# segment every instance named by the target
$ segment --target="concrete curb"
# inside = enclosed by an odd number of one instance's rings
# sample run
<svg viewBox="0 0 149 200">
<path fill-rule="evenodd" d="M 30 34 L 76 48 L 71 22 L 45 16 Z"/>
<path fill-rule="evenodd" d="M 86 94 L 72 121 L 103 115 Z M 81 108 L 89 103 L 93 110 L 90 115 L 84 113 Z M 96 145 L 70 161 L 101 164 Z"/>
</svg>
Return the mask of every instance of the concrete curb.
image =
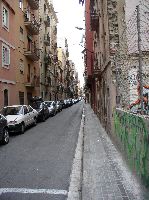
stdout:
<svg viewBox="0 0 149 200">
<path fill-rule="evenodd" d="M 83 147 L 84 129 L 84 122 L 85 120 L 84 109 L 83 107 L 83 112 L 82 117 L 80 129 L 78 139 L 77 146 L 75 152 L 75 156 L 73 161 L 71 177 L 69 189 L 68 194 L 67 200 L 77 200 L 81 199 L 81 191 L 82 175 L 83 157 Z"/>
</svg>

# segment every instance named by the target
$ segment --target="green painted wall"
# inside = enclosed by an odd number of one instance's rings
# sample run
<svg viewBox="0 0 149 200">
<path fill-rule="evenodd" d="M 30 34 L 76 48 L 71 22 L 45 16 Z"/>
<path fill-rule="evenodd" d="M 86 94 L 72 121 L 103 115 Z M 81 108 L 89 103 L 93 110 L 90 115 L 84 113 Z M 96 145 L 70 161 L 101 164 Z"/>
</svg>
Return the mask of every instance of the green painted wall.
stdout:
<svg viewBox="0 0 149 200">
<path fill-rule="evenodd" d="M 115 133 L 128 159 L 128 161 L 132 169 L 136 171 L 136 172 L 141 178 L 147 187 L 148 185 L 149 187 L 149 120 L 147 120 L 139 116 L 128 113 L 118 109 L 117 108 L 114 114 L 114 121 Z"/>
</svg>

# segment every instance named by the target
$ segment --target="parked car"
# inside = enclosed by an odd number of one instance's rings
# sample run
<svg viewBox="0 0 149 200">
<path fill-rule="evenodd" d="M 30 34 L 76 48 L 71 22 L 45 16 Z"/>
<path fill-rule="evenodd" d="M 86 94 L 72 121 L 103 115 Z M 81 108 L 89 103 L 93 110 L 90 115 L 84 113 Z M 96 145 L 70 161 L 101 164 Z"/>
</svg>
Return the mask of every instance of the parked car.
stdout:
<svg viewBox="0 0 149 200">
<path fill-rule="evenodd" d="M 30 106 L 26 105 L 12 105 L 14 106 L 10 106 L 4 107 L 1 111 L 1 113 L 6 117 L 8 124 L 8 128 L 10 132 L 19 132 L 23 134 L 25 130 L 26 127 L 32 125 L 32 124 L 36 125 L 37 121 L 37 117 L 38 115 L 37 111 Z"/>
<path fill-rule="evenodd" d="M 33 97 L 31 100 L 31 105 L 38 113 L 38 119 L 37 117 L 38 121 L 42 121 L 44 122 L 50 115 L 48 107 L 42 99 L 43 98 L 37 97 Z"/>
<path fill-rule="evenodd" d="M 54 116 L 56 114 L 57 110 L 56 103 L 53 101 L 45 101 L 45 103 L 48 107 L 50 115 L 50 116 Z"/>
<path fill-rule="evenodd" d="M 66 100 L 65 98 L 63 108 L 68 108 L 69 106 L 69 100 Z"/>
<path fill-rule="evenodd" d="M 56 111 L 58 112 L 62 111 L 62 103 L 59 101 L 57 101 L 56 104 Z"/>
<path fill-rule="evenodd" d="M 9 134 L 7 120 L 4 116 L 0 114 L 0 142 L 3 144 L 8 144 L 9 142 Z"/>
</svg>

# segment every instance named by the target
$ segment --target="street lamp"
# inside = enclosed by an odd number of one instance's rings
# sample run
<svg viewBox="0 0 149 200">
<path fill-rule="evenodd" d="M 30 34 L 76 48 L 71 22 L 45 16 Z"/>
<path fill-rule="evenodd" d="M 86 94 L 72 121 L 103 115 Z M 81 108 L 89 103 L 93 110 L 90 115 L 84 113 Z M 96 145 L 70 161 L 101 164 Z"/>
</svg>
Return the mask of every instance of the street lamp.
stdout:
<svg viewBox="0 0 149 200">
<path fill-rule="evenodd" d="M 75 27 L 76 29 L 81 30 L 86 30 L 84 28 L 80 27 Z"/>
</svg>

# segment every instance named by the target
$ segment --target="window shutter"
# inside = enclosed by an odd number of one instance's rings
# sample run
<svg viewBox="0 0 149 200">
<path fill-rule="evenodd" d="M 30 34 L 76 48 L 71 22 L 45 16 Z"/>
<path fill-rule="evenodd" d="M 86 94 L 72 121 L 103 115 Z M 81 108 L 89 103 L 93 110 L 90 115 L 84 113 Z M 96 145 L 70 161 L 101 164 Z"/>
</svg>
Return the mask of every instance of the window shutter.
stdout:
<svg viewBox="0 0 149 200">
<path fill-rule="evenodd" d="M 2 23 L 4 27 L 8 29 L 9 23 L 8 19 L 9 21 L 9 14 L 7 9 L 3 6 L 2 11 L 3 12 L 2 15 L 3 15 L 2 18 Z"/>
<path fill-rule="evenodd" d="M 3 14 L 2 21 L 4 25 L 5 23 L 5 8 L 3 6 Z"/>
<path fill-rule="evenodd" d="M 10 65 L 10 48 L 8 48 L 8 65 Z"/>
</svg>

